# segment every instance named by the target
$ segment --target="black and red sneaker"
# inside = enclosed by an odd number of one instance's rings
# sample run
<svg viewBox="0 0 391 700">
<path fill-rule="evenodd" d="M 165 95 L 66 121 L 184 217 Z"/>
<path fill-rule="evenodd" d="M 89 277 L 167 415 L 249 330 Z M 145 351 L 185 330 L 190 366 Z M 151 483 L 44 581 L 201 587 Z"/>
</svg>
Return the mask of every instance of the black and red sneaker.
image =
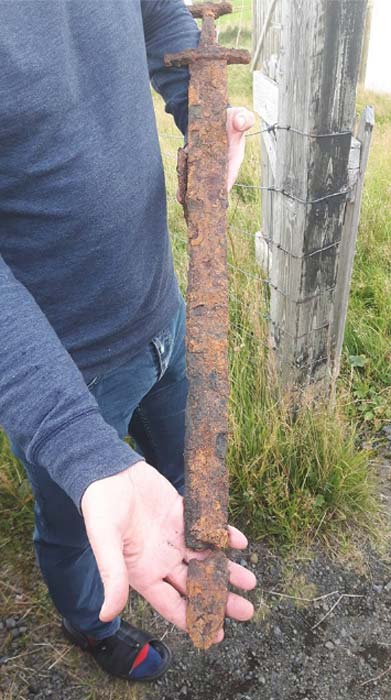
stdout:
<svg viewBox="0 0 391 700">
<path fill-rule="evenodd" d="M 168 646 L 147 632 L 134 627 L 122 620 L 119 630 L 114 634 L 102 640 L 96 640 L 76 630 L 67 620 L 63 619 L 62 624 L 63 633 L 72 643 L 91 654 L 102 669 L 111 675 L 131 681 L 153 681 L 161 677 L 171 665 L 172 655 Z"/>
</svg>

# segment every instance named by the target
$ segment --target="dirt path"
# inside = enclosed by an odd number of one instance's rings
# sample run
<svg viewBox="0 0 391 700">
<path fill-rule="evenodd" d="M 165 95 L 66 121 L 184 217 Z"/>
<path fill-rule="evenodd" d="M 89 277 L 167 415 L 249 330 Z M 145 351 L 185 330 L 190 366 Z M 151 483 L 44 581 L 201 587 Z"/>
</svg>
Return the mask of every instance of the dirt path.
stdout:
<svg viewBox="0 0 391 700">
<path fill-rule="evenodd" d="M 15 568 L 7 567 L 5 556 L 0 565 L 0 698 L 7 700 L 118 700 L 135 700 L 145 693 L 154 700 L 330 700 L 391 700 L 391 561 L 368 550 L 364 556 L 361 570 L 333 561 L 321 552 L 307 558 L 286 563 L 260 545 L 251 548 L 243 560 L 258 575 L 259 585 L 253 596 L 257 611 L 254 621 L 245 625 L 227 622 L 225 643 L 206 654 L 196 652 L 186 638 L 176 632 L 142 605 L 136 606 L 137 615 L 166 638 L 174 650 L 175 664 L 165 678 L 152 686 L 136 688 L 104 678 L 89 658 L 70 648 L 59 633 L 57 619 L 48 602 L 42 585 L 37 585 L 37 572 L 30 567 L 19 579 L 15 577 Z M 385 463 L 382 467 L 382 495 L 387 511 L 391 513 L 391 466 Z"/>
<path fill-rule="evenodd" d="M 380 560 L 377 554 L 369 550 L 363 556 L 362 567 L 337 564 L 320 551 L 305 561 L 290 562 L 288 566 L 259 545 L 246 556 L 247 565 L 257 574 L 259 585 L 254 597 L 257 608 L 256 620 L 245 625 L 227 623 L 225 642 L 207 655 L 194 651 L 186 639 L 179 640 L 177 634 L 166 635 L 176 652 L 177 664 L 150 696 L 157 700 L 265 700 L 391 700 L 391 559 Z M 381 495 L 387 513 L 391 514 L 391 465 L 385 461 L 380 467 Z M 279 595 L 280 590 L 291 596 Z"/>
<path fill-rule="evenodd" d="M 280 562 L 258 547 L 259 564 L 255 567 L 262 588 L 257 594 L 258 610 L 256 622 L 245 625 L 227 624 L 226 640 L 221 647 L 206 655 L 195 652 L 186 640 L 179 642 L 177 635 L 168 637 L 176 651 L 177 665 L 151 697 L 163 700 L 253 700 L 391 700 L 391 567 L 368 555 L 368 575 L 358 575 L 342 566 L 333 564 L 321 554 L 310 562 L 297 562 L 289 567 L 290 587 L 296 598 L 286 598 L 273 593 L 286 588 L 286 578 Z M 310 600 L 324 596 L 314 602 L 301 602 L 298 597 Z M 373 680 L 384 672 L 384 677 Z"/>
</svg>

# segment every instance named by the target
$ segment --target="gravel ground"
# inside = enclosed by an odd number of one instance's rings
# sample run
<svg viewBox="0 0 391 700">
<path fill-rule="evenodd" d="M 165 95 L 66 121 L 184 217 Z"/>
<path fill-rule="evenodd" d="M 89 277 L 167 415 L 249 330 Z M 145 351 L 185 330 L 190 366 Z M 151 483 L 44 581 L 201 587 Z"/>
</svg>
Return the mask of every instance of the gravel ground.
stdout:
<svg viewBox="0 0 391 700">
<path fill-rule="evenodd" d="M 133 690 L 124 683 L 114 683 L 95 669 L 90 658 L 70 648 L 60 635 L 56 619 L 48 608 L 40 616 L 41 629 L 37 629 L 36 609 L 29 611 L 28 605 L 36 571 L 23 580 L 10 582 L 1 577 L 2 585 L 12 589 L 10 613 L 0 619 L 0 698 L 20 700 L 87 700 L 141 698 L 145 692 L 150 700 L 348 700 L 391 700 L 391 560 L 367 549 L 358 565 L 337 563 L 320 551 L 301 559 L 284 561 L 261 545 L 251 547 L 241 560 L 257 574 L 259 585 L 252 595 L 256 608 L 255 620 L 246 625 L 227 621 L 225 642 L 208 653 L 196 652 L 184 635 L 179 634 L 149 610 L 141 610 L 147 625 L 164 635 L 174 652 L 174 665 L 164 679 L 152 685 Z M 382 496 L 387 510 L 391 513 L 391 466 L 384 463 Z"/>
<path fill-rule="evenodd" d="M 258 576 L 260 587 L 254 594 L 257 610 L 255 621 L 244 625 L 228 621 L 226 627 L 226 641 L 208 653 L 197 652 L 183 635 L 179 635 L 153 614 L 149 624 L 164 634 L 174 651 L 175 663 L 166 677 L 148 689 L 147 697 L 156 700 L 312 700 L 391 700 L 391 565 L 380 561 L 372 553 L 368 553 L 366 574 L 358 574 L 344 566 L 335 564 L 319 552 L 311 561 L 289 562 L 289 584 L 286 588 L 286 564 L 261 547 L 253 547 L 245 561 Z M 92 662 L 77 652 L 72 652 L 71 660 L 80 655 L 77 679 L 72 680 L 69 657 L 66 664 L 61 661 L 61 654 L 67 653 L 67 646 L 59 636 L 55 622 L 49 637 L 29 629 L 29 619 L 11 616 L 0 621 L 0 641 L 8 640 L 0 659 L 0 697 L 22 699 L 80 700 L 91 697 L 109 697 L 110 684 L 92 694 L 91 685 L 83 682 L 84 672 L 93 673 Z M 47 643 L 57 646 L 57 656 L 47 656 L 45 647 L 32 648 L 24 642 L 29 634 L 33 644 Z M 277 593 L 282 590 L 293 591 L 292 597 L 285 597 Z M 27 668 L 22 664 L 24 654 L 29 654 Z M 41 674 L 30 675 L 29 669 L 41 669 Z M 97 675 L 97 688 L 101 682 L 101 674 Z"/>
<path fill-rule="evenodd" d="M 175 650 L 177 661 L 174 668 L 150 696 L 162 700 L 260 700 L 391 700 L 391 566 L 381 563 L 371 554 L 368 558 L 369 570 L 367 575 L 361 575 L 329 561 L 324 555 L 318 553 L 310 563 L 297 562 L 290 566 L 295 595 L 311 600 L 323 595 L 328 596 L 310 603 L 280 596 L 269 592 L 284 590 L 284 566 L 260 547 L 252 552 L 259 557 L 259 564 L 250 566 L 257 573 L 262 589 L 258 594 L 258 609 L 256 622 L 242 625 L 231 622 L 226 626 L 226 639 L 221 646 L 206 654 L 194 651 L 184 638 L 179 643 L 177 635 L 167 636 Z"/>
</svg>

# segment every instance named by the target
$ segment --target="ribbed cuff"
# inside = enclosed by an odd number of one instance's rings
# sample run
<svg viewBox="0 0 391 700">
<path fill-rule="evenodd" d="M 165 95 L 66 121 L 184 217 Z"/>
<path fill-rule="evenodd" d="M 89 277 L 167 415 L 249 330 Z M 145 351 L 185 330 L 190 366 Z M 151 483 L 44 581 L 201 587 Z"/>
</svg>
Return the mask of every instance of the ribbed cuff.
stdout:
<svg viewBox="0 0 391 700">
<path fill-rule="evenodd" d="M 119 438 L 117 432 L 104 421 L 99 411 L 93 411 L 76 417 L 54 433 L 49 436 L 36 452 L 34 461 L 47 469 L 51 477 L 71 497 L 79 511 L 82 497 L 89 484 L 116 474 L 144 459 Z"/>
</svg>

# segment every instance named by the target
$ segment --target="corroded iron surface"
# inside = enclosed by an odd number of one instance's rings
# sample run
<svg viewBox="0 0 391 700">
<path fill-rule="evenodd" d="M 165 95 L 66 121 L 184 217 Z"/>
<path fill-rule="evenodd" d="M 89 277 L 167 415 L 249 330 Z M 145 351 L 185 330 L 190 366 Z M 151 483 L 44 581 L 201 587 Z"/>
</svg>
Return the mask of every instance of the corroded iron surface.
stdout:
<svg viewBox="0 0 391 700">
<path fill-rule="evenodd" d="M 164 57 L 166 65 L 177 66 L 188 65 L 190 74 L 189 98 L 188 155 L 181 149 L 178 155 L 179 190 L 188 226 L 190 256 L 187 299 L 187 367 L 189 382 L 189 394 L 186 417 L 185 462 L 186 477 L 185 498 L 185 518 L 186 544 L 193 549 L 217 548 L 223 550 L 228 546 L 228 476 L 225 464 L 228 424 L 228 299 L 226 218 L 228 202 L 227 189 L 228 146 L 226 129 L 227 91 L 227 64 L 232 63 L 248 63 L 250 59 L 248 52 L 226 49 L 215 44 L 214 18 L 227 11 L 227 2 L 217 5 L 208 4 L 191 7 L 194 16 L 204 18 L 199 48 Z M 215 552 L 208 564 L 190 563 L 188 575 L 188 590 L 189 604 L 188 625 L 190 635 L 197 646 L 207 649 L 224 619 L 223 603 L 227 597 L 227 561 L 223 552 Z"/>
<path fill-rule="evenodd" d="M 191 560 L 189 565 L 188 580 L 188 592 L 189 602 L 187 608 L 187 625 L 191 639 L 197 648 L 208 649 L 216 640 L 216 635 L 223 625 L 228 594 L 228 561 L 223 552 L 216 551 L 205 561 Z"/>
</svg>

